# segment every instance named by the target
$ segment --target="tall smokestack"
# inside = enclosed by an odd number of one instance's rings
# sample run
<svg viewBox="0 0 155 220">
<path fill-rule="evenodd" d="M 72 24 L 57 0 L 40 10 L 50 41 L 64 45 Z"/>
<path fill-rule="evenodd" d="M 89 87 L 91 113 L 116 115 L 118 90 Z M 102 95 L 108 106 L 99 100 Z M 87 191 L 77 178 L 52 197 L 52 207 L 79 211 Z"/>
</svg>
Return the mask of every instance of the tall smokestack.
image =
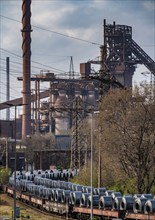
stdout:
<svg viewBox="0 0 155 220">
<path fill-rule="evenodd" d="M 31 0 L 23 0 L 22 7 L 23 16 L 22 17 L 22 27 L 23 27 L 22 31 L 22 35 L 23 43 L 22 41 L 23 60 L 23 104 L 23 108 L 22 127 L 22 137 L 24 140 L 26 136 L 31 134 L 31 83 L 30 79 L 31 73 L 31 33 L 31 12 L 30 8 L 31 4 Z"/>
<path fill-rule="evenodd" d="M 6 59 L 6 81 L 7 85 L 6 96 L 6 101 L 9 101 L 10 99 L 10 61 L 8 56 Z M 9 107 L 6 111 L 6 120 L 10 120 L 10 109 Z"/>
</svg>

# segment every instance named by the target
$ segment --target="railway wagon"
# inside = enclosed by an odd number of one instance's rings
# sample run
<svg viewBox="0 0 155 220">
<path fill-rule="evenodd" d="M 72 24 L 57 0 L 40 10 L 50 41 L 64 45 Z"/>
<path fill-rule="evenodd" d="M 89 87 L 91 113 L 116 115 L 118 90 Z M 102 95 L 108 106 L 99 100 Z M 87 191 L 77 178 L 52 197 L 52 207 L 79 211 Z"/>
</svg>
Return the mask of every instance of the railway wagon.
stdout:
<svg viewBox="0 0 155 220">
<path fill-rule="evenodd" d="M 113 219 L 128 220 L 130 219 L 135 220 L 155 220 L 155 197 L 151 194 L 146 194 L 138 195 L 140 194 L 130 195 L 123 195 L 119 192 L 114 192 L 106 189 L 102 190 L 93 190 L 93 194 L 91 198 L 90 190 L 90 186 L 81 186 L 77 184 L 73 184 L 69 182 L 60 181 L 53 180 L 55 181 L 50 182 L 50 188 L 49 188 L 43 184 L 47 184 L 46 178 L 40 182 L 41 181 L 35 183 L 26 181 L 26 187 L 24 187 L 24 191 L 22 191 L 24 180 L 19 181 L 19 186 L 16 192 L 16 198 L 30 205 L 50 213 L 55 213 L 60 215 L 64 215 L 73 217 L 77 219 L 90 219 L 91 209 L 91 202 L 93 207 L 92 211 L 94 216 L 98 219 L 102 220 L 107 218 L 111 220 Z M 7 188 L 8 195 L 13 197 L 14 194 L 13 185 L 10 184 Z M 20 181 L 22 186 L 20 189 Z"/>
</svg>

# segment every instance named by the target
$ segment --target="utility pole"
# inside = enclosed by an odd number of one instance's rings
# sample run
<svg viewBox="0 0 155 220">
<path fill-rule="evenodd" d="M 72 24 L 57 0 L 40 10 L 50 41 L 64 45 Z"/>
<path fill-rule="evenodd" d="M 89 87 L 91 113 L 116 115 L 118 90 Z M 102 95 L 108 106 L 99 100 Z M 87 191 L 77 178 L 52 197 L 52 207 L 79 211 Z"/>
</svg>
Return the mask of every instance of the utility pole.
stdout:
<svg viewBox="0 0 155 220">
<path fill-rule="evenodd" d="M 8 137 L 6 137 L 6 170 L 8 167 Z"/>
</svg>

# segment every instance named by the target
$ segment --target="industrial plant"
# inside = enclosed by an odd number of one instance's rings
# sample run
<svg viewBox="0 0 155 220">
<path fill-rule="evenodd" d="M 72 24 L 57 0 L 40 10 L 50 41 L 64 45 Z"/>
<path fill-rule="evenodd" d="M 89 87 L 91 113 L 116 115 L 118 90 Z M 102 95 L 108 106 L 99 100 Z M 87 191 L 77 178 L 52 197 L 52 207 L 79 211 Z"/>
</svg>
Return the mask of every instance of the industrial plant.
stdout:
<svg viewBox="0 0 155 220">
<path fill-rule="evenodd" d="M 13 139 L 17 138 L 14 129 L 15 123 L 19 139 L 24 139 L 28 136 L 36 134 L 44 134 L 51 132 L 55 135 L 57 142 L 57 150 L 69 152 L 72 168 L 79 168 L 84 163 L 83 159 L 79 159 L 78 157 L 82 158 L 81 154 L 85 151 L 85 145 L 80 138 L 82 137 L 79 132 L 79 126 L 85 117 L 91 114 L 91 111 L 99 111 L 100 97 L 104 94 L 111 88 L 131 88 L 133 84 L 133 77 L 137 64 L 144 64 L 153 77 L 155 73 L 155 63 L 146 53 L 134 40 L 132 36 L 132 27 L 124 24 L 122 25 L 116 23 L 108 24 L 104 19 L 103 29 L 104 37 L 103 35 L 104 43 L 99 47 L 100 53 L 97 59 L 87 61 L 79 64 L 80 66 L 80 75 L 78 76 L 74 74 L 73 58 L 71 56 L 69 76 L 64 76 L 58 75 L 53 72 L 47 71 L 42 71 L 34 76 L 31 75 L 31 20 L 30 1 L 23 1 L 22 35 L 23 41 L 22 47 L 23 53 L 23 76 L 16 79 L 23 82 L 22 98 L 11 100 L 0 104 L 0 110 L 10 108 L 11 106 L 15 106 L 15 111 L 18 106 L 23 106 L 23 113 L 21 118 L 16 118 L 16 121 L 9 121 L 9 115 L 6 121 L 1 119 L 0 124 L 0 133 L 1 137 L 10 137 Z M 45 91 L 41 91 L 40 87 L 42 82 L 49 82 L 49 88 Z M 99 66 L 99 70 L 95 71 L 91 67 L 95 64 Z M 31 92 L 31 84 L 32 80 L 35 84 L 35 90 Z M 8 70 L 7 72 L 9 80 L 9 59 L 7 59 Z M 4 158 L 4 152 L 1 152 L 1 158 Z M 9 92 L 9 85 L 7 89 Z"/>
</svg>

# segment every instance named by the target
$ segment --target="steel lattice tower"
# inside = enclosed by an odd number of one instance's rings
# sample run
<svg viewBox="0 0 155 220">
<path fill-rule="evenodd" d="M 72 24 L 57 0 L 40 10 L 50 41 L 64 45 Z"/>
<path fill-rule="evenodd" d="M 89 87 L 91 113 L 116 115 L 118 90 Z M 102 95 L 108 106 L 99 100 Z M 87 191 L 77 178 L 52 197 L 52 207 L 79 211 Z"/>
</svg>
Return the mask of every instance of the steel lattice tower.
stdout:
<svg viewBox="0 0 155 220">
<path fill-rule="evenodd" d="M 84 165 L 85 157 L 84 158 L 85 148 L 84 139 L 82 133 L 83 122 L 84 114 L 84 104 L 81 98 L 79 96 L 75 98 L 73 102 L 73 119 L 72 128 L 71 145 L 71 163 L 70 167 L 76 169 L 80 169 L 81 166 Z"/>
</svg>

